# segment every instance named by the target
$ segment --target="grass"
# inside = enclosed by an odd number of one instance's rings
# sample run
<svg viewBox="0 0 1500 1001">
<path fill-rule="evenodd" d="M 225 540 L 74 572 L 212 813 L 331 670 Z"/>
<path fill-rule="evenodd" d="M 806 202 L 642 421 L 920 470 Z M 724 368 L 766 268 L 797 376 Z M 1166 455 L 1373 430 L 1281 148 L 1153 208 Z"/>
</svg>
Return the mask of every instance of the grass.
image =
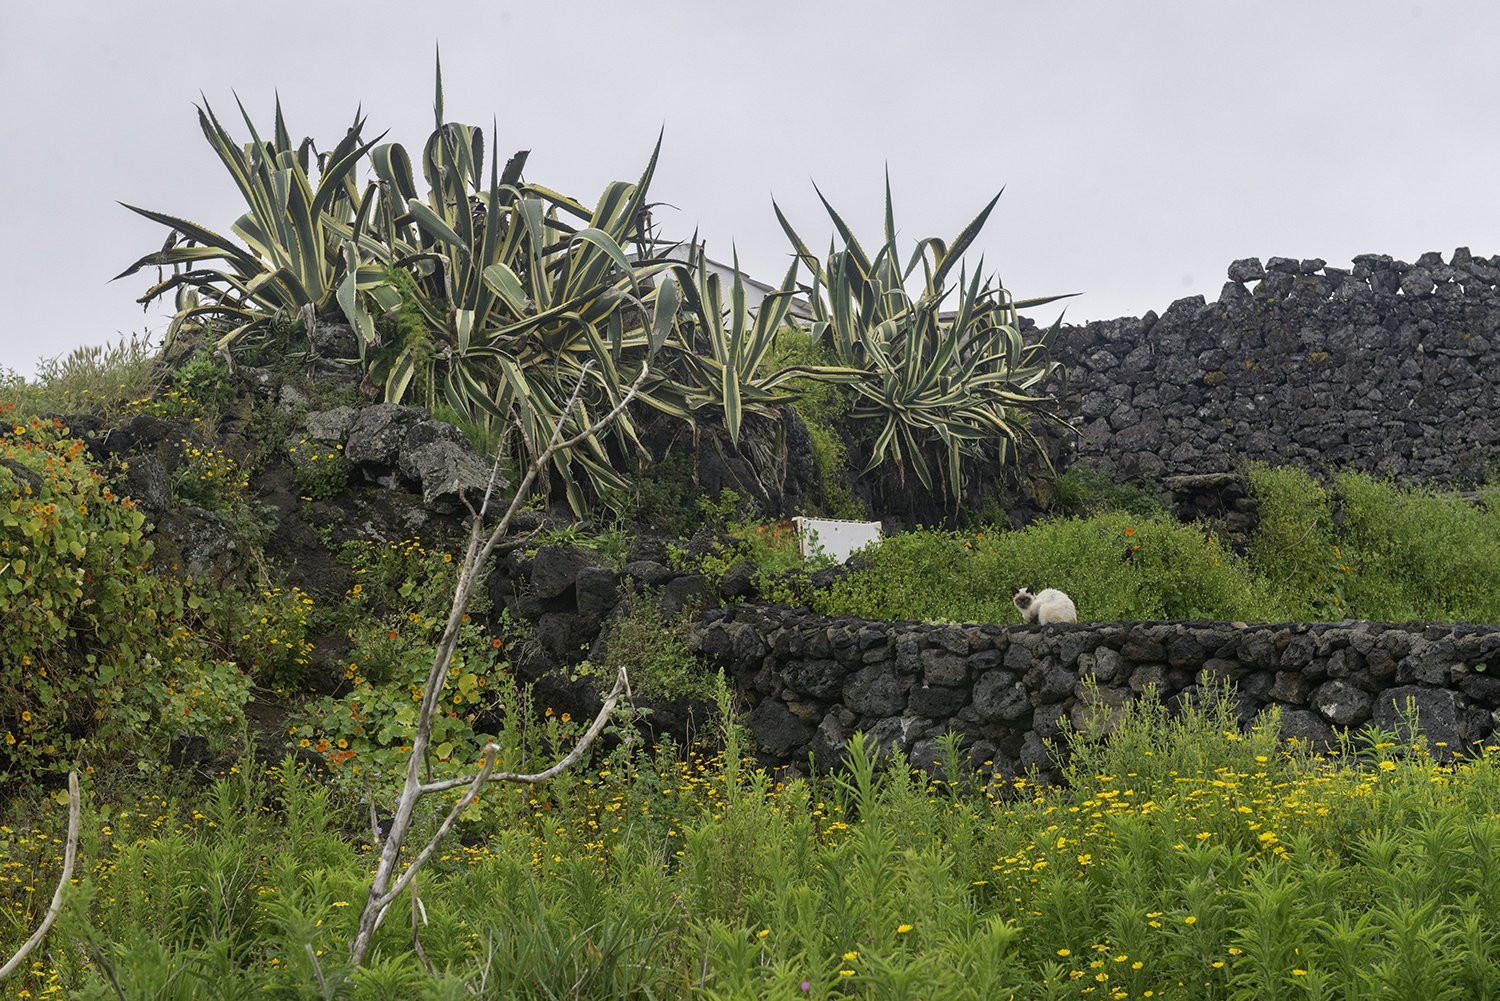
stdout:
<svg viewBox="0 0 1500 1001">
<path fill-rule="evenodd" d="M 159 351 L 150 344 L 148 335 L 140 334 L 122 338 L 118 344 L 86 346 L 39 362 L 35 378 L 26 378 L 11 370 L 0 368 L 0 398 L 17 404 L 17 416 L 28 418 L 84 413 L 101 414 L 118 408 L 123 403 L 150 395 L 161 379 L 155 368 Z"/>
<path fill-rule="evenodd" d="M 1017 586 L 1061 588 L 1073 597 L 1084 619 L 1100 621 L 1180 618 L 1263 619 L 1276 617 L 1275 596 L 1256 580 L 1243 560 L 1198 526 L 1184 525 L 1164 516 L 1144 517 L 1112 511 L 1085 519 L 1051 519 L 1018 531 L 979 530 L 973 533 L 918 531 L 890 538 L 868 554 L 868 566 L 813 598 L 813 607 L 824 614 L 881 619 L 1006 623 L 1018 620 L 1010 598 Z"/>
<path fill-rule="evenodd" d="M 961 533 L 920 530 L 888 539 L 869 555 L 869 566 L 811 600 L 815 610 L 831 615 L 966 622 L 1015 622 L 1009 599 L 1015 587 L 1058 587 L 1072 595 L 1085 621 L 1207 618 L 1252 621 L 1342 620 L 1346 619 L 1455 621 L 1500 624 L 1500 487 L 1481 489 L 1477 499 L 1391 483 L 1356 473 L 1339 474 L 1327 490 L 1299 469 L 1256 468 L 1250 480 L 1260 506 L 1260 523 L 1244 556 L 1224 546 L 1208 524 L 1185 525 L 1166 515 L 1107 509 L 1087 517 L 1049 518 L 1017 531 L 988 528 Z"/>
<path fill-rule="evenodd" d="M 1125 998 L 1486 997 L 1500 986 L 1500 748 L 1449 766 L 1374 730 L 1348 741 L 1343 756 L 1319 759 L 1276 741 L 1274 722 L 1242 734 L 1221 700 L 1212 699 L 1175 718 L 1151 700 L 1130 708 L 1108 740 L 1099 731 L 1074 736 L 1068 786 L 943 784 L 856 746 L 847 771 L 824 779 L 779 781 L 739 761 L 735 742 L 719 753 L 619 748 L 593 768 L 541 789 L 503 787 L 485 795 L 492 811 L 451 844 L 420 882 L 419 942 L 432 974 L 414 952 L 409 901 L 383 927 L 373 963 L 346 984 L 343 960 L 373 856 L 354 812 L 327 790 L 283 769 L 261 777 L 228 773 L 206 790 L 145 791 L 132 802 L 92 805 L 81 880 L 64 922 L 18 986 L 35 996 L 113 997 L 113 980 L 131 997 L 332 996 L 438 998 Z M 43 824 L 0 828 L 0 952 L 12 948 L 39 915 L 58 865 L 60 809 Z"/>
<path fill-rule="evenodd" d="M 1167 513 L 1167 507 L 1159 498 L 1140 487 L 1116 482 L 1105 475 L 1082 464 L 1077 464 L 1059 474 L 1053 484 L 1055 507 L 1060 513 L 1073 516 L 1082 516 L 1112 510 L 1127 511 L 1140 517 Z"/>
</svg>

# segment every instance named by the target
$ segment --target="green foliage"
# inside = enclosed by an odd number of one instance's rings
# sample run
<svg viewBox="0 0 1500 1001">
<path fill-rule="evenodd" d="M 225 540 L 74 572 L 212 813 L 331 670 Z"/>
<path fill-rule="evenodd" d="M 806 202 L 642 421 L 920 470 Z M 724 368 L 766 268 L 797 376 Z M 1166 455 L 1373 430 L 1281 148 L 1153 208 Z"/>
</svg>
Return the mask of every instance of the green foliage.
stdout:
<svg viewBox="0 0 1500 1001">
<path fill-rule="evenodd" d="M 230 512 L 241 511 L 248 503 L 248 476 L 234 459 L 222 450 L 201 447 L 192 440 L 182 438 L 179 443 L 183 455 L 173 470 L 171 483 L 173 500 L 175 504 L 196 506 L 211 510 Z"/>
<path fill-rule="evenodd" d="M 706 577 L 711 588 L 718 589 L 730 568 L 748 562 L 754 566 L 755 591 L 761 600 L 797 605 L 809 603 L 814 590 L 811 584 L 810 573 L 833 565 L 833 560 L 815 543 L 810 554 L 803 556 L 799 534 L 792 520 L 764 521 L 735 517 L 735 512 L 744 512 L 734 491 L 724 490 L 716 503 L 700 497 L 699 505 L 705 516 L 704 524 L 729 538 L 715 542 L 707 551 L 692 555 L 681 547 L 671 547 L 672 567 L 682 572 L 701 574 Z"/>
<path fill-rule="evenodd" d="M 438 407 L 440 401 L 432 377 L 438 347 L 428 317 L 440 312 L 409 272 L 390 266 L 385 272 L 386 279 L 400 294 L 399 305 L 383 314 L 377 321 L 378 342 L 367 349 L 367 368 L 373 379 L 384 385 L 386 376 L 402 364 L 409 365 L 412 372 L 421 376 L 410 388 L 412 399 L 430 408 Z M 404 389 L 396 399 L 386 398 L 386 402 L 399 402 L 408 390 Z"/>
<path fill-rule="evenodd" d="M 419 881 L 421 908 L 403 898 L 380 929 L 370 966 L 347 982 L 347 957 L 372 859 L 366 810 L 284 764 L 265 776 L 228 773 L 209 787 L 149 788 L 130 798 L 106 799 L 85 824 L 78 886 L 38 968 L 22 972 L 18 989 L 103 999 L 118 996 L 318 997 L 320 982 L 349 997 L 931 998 L 976 1001 L 999 997 L 1198 997 L 1237 1001 L 1280 997 L 1490 997 L 1500 990 L 1500 944 L 1490 932 L 1500 891 L 1500 749 L 1446 766 L 1374 732 L 1356 737 L 1347 756 L 1320 759 L 1276 742 L 1274 717 L 1243 732 L 1219 689 L 1176 715 L 1149 698 L 1068 738 L 1068 786 L 1044 788 L 1027 781 L 937 783 L 857 734 L 840 774 L 779 782 L 737 755 L 731 726 L 726 751 L 653 749 L 623 739 L 586 769 L 545 787 L 496 786 L 484 792 L 484 810 L 434 856 Z M 0 833 L 0 953 L 8 953 L 37 922 L 60 864 L 56 810 Z M 555 716 L 533 750 L 568 733 Z M 412 950 L 414 924 L 425 961 Z"/>
<path fill-rule="evenodd" d="M 576 433 L 609 408 L 673 327 L 678 300 L 674 282 L 650 280 L 679 265 L 650 260 L 645 207 L 656 151 L 637 183 L 611 183 L 592 210 L 567 197 L 520 179 L 527 153 L 517 153 L 501 171 L 493 150 L 486 165 L 484 131 L 444 120 L 440 75 L 435 100 L 436 122 L 420 160 L 428 191 L 419 192 L 408 153 L 397 143 L 364 142 L 359 116 L 333 151 L 318 158 L 316 189 L 311 139 L 293 145 L 277 104 L 274 135 L 266 142 L 245 115 L 252 142 L 241 148 L 206 104 L 198 114 L 205 134 L 251 209 L 231 227 L 244 245 L 189 221 L 132 206 L 132 210 L 174 230 L 165 247 L 136 261 L 121 277 L 147 267 L 172 268 L 172 274 L 147 290 L 143 302 L 175 291 L 178 306 L 166 338 L 170 346 L 190 324 L 217 329 L 220 350 L 286 342 L 300 327 L 310 350 L 317 320 L 340 313 L 355 332 L 367 380 L 380 387 L 387 402 L 444 403 L 465 419 L 487 428 L 516 426 L 521 459 L 539 454 L 559 417 Z M 590 439 L 557 458 L 551 472 L 577 512 L 600 493 L 613 496 L 626 486 L 600 441 Z M 686 418 L 670 380 L 659 375 L 642 400 Z M 610 432 L 621 451 L 635 447 L 635 433 L 627 413 Z M 564 416 L 562 407 L 581 378 L 586 381 L 578 409 Z M 356 170 L 368 160 L 375 176 L 360 190 Z M 623 249 L 633 243 L 641 253 L 631 260 Z"/>
<path fill-rule="evenodd" d="M 1346 473 L 1335 477 L 1336 500 L 1343 519 L 1335 538 L 1342 561 L 1349 569 L 1342 588 L 1349 617 L 1395 620 L 1419 619 L 1464 620 L 1482 623 L 1500 623 L 1500 487 L 1491 486 L 1481 491 L 1478 502 L 1416 486 L 1399 487 L 1361 474 Z"/>
<path fill-rule="evenodd" d="M 656 279 L 675 265 L 653 260 L 644 226 L 647 193 L 656 165 L 660 142 L 637 183 L 610 183 L 592 211 L 570 198 L 521 179 L 528 152 L 517 152 L 500 168 L 493 140 L 487 165 L 483 130 L 444 120 L 440 73 L 435 94 L 435 128 L 424 147 L 421 164 L 428 191 L 419 193 L 406 149 L 395 143 L 376 146 L 370 159 L 380 185 L 371 220 L 373 250 L 390 266 L 405 270 L 401 308 L 417 307 L 428 332 L 400 332 L 401 345 L 375 358 L 369 373 L 389 402 L 401 402 L 410 393 L 430 407 L 442 400 L 458 414 L 485 427 L 515 427 L 518 466 L 541 452 L 559 419 L 575 434 L 613 406 L 672 328 L 678 304 L 676 284 Z M 601 441 L 591 438 L 554 458 L 550 472 L 578 515 L 601 497 L 615 498 L 627 487 Z M 650 405 L 682 415 L 669 380 L 659 374 L 641 398 Z M 610 429 L 609 438 L 626 453 L 638 446 L 632 415 L 626 413 Z M 562 409 L 581 380 L 584 387 L 576 408 L 565 415 Z M 639 252 L 632 261 L 623 249 L 633 244 Z"/>
<path fill-rule="evenodd" d="M 236 396 L 235 380 L 224 361 L 205 348 L 199 348 L 180 366 L 171 373 L 170 383 L 180 397 L 190 398 L 198 406 L 195 415 L 216 415 L 223 412 Z"/>
<path fill-rule="evenodd" d="M 1166 517 L 1141 518 L 1118 512 L 1087 519 L 1048 519 L 1017 532 L 982 531 L 972 534 L 919 531 L 889 538 L 867 555 L 869 564 L 814 598 L 814 608 L 824 613 L 887 619 L 917 619 L 974 622 L 1015 622 L 1019 618 L 1010 601 L 1016 587 L 1057 587 L 1072 596 L 1084 621 L 1100 621 L 1175 618 L 1274 618 L 1278 607 L 1253 577 L 1243 560 L 1225 549 L 1200 526 L 1184 525 Z"/>
<path fill-rule="evenodd" d="M 373 329 L 367 301 L 383 283 L 378 268 L 361 275 L 361 237 L 373 186 L 361 198 L 353 178 L 355 167 L 373 146 L 360 136 L 365 120 L 359 115 L 332 151 L 317 158 L 319 180 L 315 190 L 311 180 L 314 144 L 309 138 L 294 146 L 277 101 L 273 138 L 264 141 L 240 107 L 252 142 L 240 146 L 206 103 L 197 111 L 203 133 L 234 181 L 249 210 L 231 226 L 245 246 L 188 220 L 133 206 L 125 207 L 172 230 L 164 247 L 139 259 L 117 277 L 126 277 L 146 267 L 171 267 L 172 274 L 151 286 L 139 301 L 147 304 L 172 291 L 177 308 L 163 345 L 168 350 L 187 327 L 211 321 L 231 328 L 217 343 L 225 348 L 250 335 L 285 328 L 299 320 L 310 342 L 316 317 L 338 307 L 356 331 L 368 339 Z"/>
<path fill-rule="evenodd" d="M 342 444 L 330 445 L 300 436 L 287 447 L 296 480 L 305 499 L 326 499 L 338 495 L 348 485 L 350 474 L 350 465 L 344 456 Z"/>
<path fill-rule="evenodd" d="M 948 496 L 961 496 L 965 465 L 1003 460 L 1012 446 L 1032 441 L 1025 413 L 1047 413 L 1045 399 L 1028 394 L 1057 366 L 1047 359 L 1047 339 L 1022 339 L 1016 310 L 1049 299 L 1017 303 L 997 284 L 950 274 L 993 208 L 993 201 L 952 243 L 925 239 L 903 271 L 899 266 L 887 192 L 886 244 L 871 262 L 836 213 L 829 211 L 846 244 L 823 268 L 787 225 L 797 255 L 779 288 L 752 313 L 737 265 L 727 293 L 696 245 L 685 262 L 658 255 L 664 243 L 650 228 L 649 191 L 660 153 L 660 137 L 637 181 L 610 183 L 593 207 L 523 178 L 526 150 L 500 164 L 494 135 L 445 118 L 440 69 L 435 86 L 434 127 L 415 161 L 400 143 L 364 140 L 360 115 L 332 151 L 315 157 L 311 138 L 294 144 L 277 105 L 274 131 L 265 140 L 241 108 L 251 141 L 240 146 L 206 103 L 198 113 L 204 133 L 250 209 L 230 228 L 240 242 L 183 219 L 146 209 L 132 210 L 173 230 L 165 246 L 138 259 L 124 274 L 150 267 L 172 270 L 148 289 L 141 301 L 176 293 L 168 346 L 199 327 L 217 349 L 277 360 L 314 354 L 316 324 L 340 316 L 354 329 L 365 383 L 389 402 L 441 407 L 488 452 L 505 439 L 519 468 L 541 453 L 558 423 L 571 435 L 587 429 L 641 379 L 636 399 L 604 431 L 554 455 L 538 491 L 566 498 L 575 514 L 624 510 L 632 490 L 626 467 L 645 454 L 636 422 L 649 411 L 696 433 L 704 420 L 723 425 L 736 446 L 748 416 L 775 420 L 779 406 L 817 381 L 848 386 L 842 415 L 866 446 L 866 471 L 889 468 L 933 491 L 932 465 L 945 467 Z M 813 338 L 830 352 L 822 364 L 767 365 L 804 264 L 812 270 Z M 828 413 L 809 423 L 829 514 L 858 513 L 844 485 L 845 432 Z M 927 283 L 916 300 L 903 287 L 920 261 Z"/>
<path fill-rule="evenodd" d="M 343 786 L 361 791 L 379 778 L 383 793 L 404 770 L 423 687 L 432 665 L 433 634 L 442 625 L 408 617 L 401 623 L 394 615 L 379 623 L 363 623 L 350 632 L 353 647 L 345 672 L 348 693 L 338 697 L 326 696 L 309 701 L 292 718 L 291 736 L 302 746 L 322 755 Z M 513 737 L 525 730 L 518 712 L 495 715 L 503 701 L 518 709 L 518 694 L 506 675 L 504 658 L 477 626 L 465 626 L 451 667 L 446 706 L 433 725 L 433 769 L 444 775 L 461 774 L 476 762 L 492 731 L 499 740 L 507 732 Z M 520 763 L 512 755 L 505 767 Z"/>
<path fill-rule="evenodd" d="M 746 507 L 737 492 L 731 489 L 722 489 L 717 497 L 712 499 L 705 495 L 699 497 L 696 504 L 701 518 L 701 524 L 712 531 L 725 531 L 732 522 L 743 516 Z"/>
<path fill-rule="evenodd" d="M 452 425 L 460 431 L 478 455 L 491 460 L 502 445 L 502 430 L 492 423 L 471 419 L 445 403 L 441 403 L 432 409 L 432 418 Z M 516 479 L 513 461 L 507 464 L 502 457 L 502 473 L 509 481 Z"/>
<path fill-rule="evenodd" d="M 1273 708 L 1246 731 L 1237 717 L 1238 707 L 1232 687 L 1200 679 L 1201 685 L 1186 712 L 1171 711 L 1155 692 L 1111 712 L 1107 705 L 1096 700 L 1097 689 L 1088 692 L 1084 701 L 1093 701 L 1093 713 L 1081 730 L 1068 729 L 1062 773 L 1067 784 L 1084 795 L 1122 774 L 1149 786 L 1170 785 L 1178 774 L 1213 774 L 1216 769 L 1249 773 L 1271 769 L 1277 781 L 1294 779 L 1296 768 L 1308 764 L 1292 755 L 1280 740 L 1279 716 Z"/>
<path fill-rule="evenodd" d="M 1346 473 L 1335 476 L 1331 494 L 1303 471 L 1261 468 L 1251 469 L 1251 481 L 1260 509 L 1261 524 L 1251 545 L 1251 565 L 1280 593 L 1289 618 L 1416 619 L 1500 623 L 1500 489 L 1487 487 L 1474 499 L 1415 486 L 1401 487 L 1362 474 Z"/>
<path fill-rule="evenodd" d="M 674 357 L 673 372 L 682 381 L 687 409 L 720 412 L 732 442 L 738 444 L 744 414 L 775 415 L 777 405 L 789 399 L 786 387 L 800 375 L 796 367 L 773 369 L 769 364 L 781 325 L 787 316 L 796 287 L 797 263 L 794 259 L 777 291 L 767 295 L 753 314 L 749 311 L 736 253 L 729 303 L 725 305 L 719 275 L 710 272 L 701 248 L 695 245 L 690 251 L 689 279 L 680 283 L 684 301 L 693 320 L 684 350 Z M 825 379 L 837 376 L 837 370 L 831 368 L 808 369 L 806 374 Z"/>
<path fill-rule="evenodd" d="M 956 504 L 963 493 L 966 466 L 1006 460 L 1011 451 L 1036 441 L 1020 413 L 1056 417 L 1045 398 L 1031 394 L 1059 365 L 1048 357 L 1051 332 L 1029 343 L 1020 333 L 1017 309 L 1053 301 L 1055 297 L 1018 302 L 977 268 L 971 280 L 962 268 L 952 286 L 953 271 L 986 222 L 998 195 L 950 243 L 934 238 L 921 240 L 904 268 L 897 245 L 890 190 L 886 184 L 884 242 L 872 259 L 837 212 L 823 200 L 844 247 L 821 263 L 777 209 L 778 216 L 801 261 L 813 274 L 808 296 L 813 312 L 812 337 L 832 354 L 840 367 L 823 375 L 847 383 L 853 391 L 850 421 L 866 427 L 873 441 L 864 473 L 889 465 L 903 486 L 909 474 L 927 492 L 936 489 L 933 467 L 937 468 L 948 497 Z M 913 299 L 905 285 L 921 263 L 924 279 L 922 291 Z"/>
<path fill-rule="evenodd" d="M 308 700 L 292 717 L 291 735 L 301 746 L 322 755 L 343 788 L 365 790 L 381 775 L 387 784 L 403 773 L 411 735 L 434 650 L 445 624 L 458 568 L 454 555 L 429 548 L 417 537 L 386 544 L 367 541 L 347 543 L 339 553 L 358 581 L 323 620 L 323 629 L 341 631 L 348 640 L 344 694 Z M 466 618 L 451 667 L 444 708 L 433 728 L 434 760 L 430 765 L 445 774 L 456 774 L 475 760 L 492 734 L 507 751 L 506 766 L 520 763 L 508 737 L 526 731 L 525 704 L 507 674 L 506 652 L 512 637 L 493 637 Z M 319 617 L 310 596 L 294 594 L 293 601 L 304 606 L 300 617 L 279 620 L 294 633 L 279 645 L 289 655 L 295 651 L 297 624 L 306 632 Z M 488 599 L 481 596 L 470 607 L 475 616 L 488 608 Z"/>
<path fill-rule="evenodd" d="M 1014 622 L 1010 596 L 1016 587 L 1058 587 L 1071 595 L 1085 621 L 1196 618 L 1278 621 L 1331 619 L 1430 620 L 1500 623 L 1500 490 L 1488 487 L 1476 500 L 1414 488 L 1401 489 L 1359 474 L 1339 475 L 1332 499 L 1305 471 L 1256 467 L 1249 474 L 1260 509 L 1260 523 L 1245 558 L 1225 548 L 1206 524 L 1184 525 L 1161 513 L 1143 515 L 1119 508 L 1083 518 L 1048 518 L 1017 532 L 983 528 L 971 533 L 913 532 L 887 539 L 869 555 L 869 566 L 820 594 L 794 594 L 824 613 L 887 619 L 915 618 L 933 621 Z"/>
<path fill-rule="evenodd" d="M 1308 473 L 1294 467 L 1271 467 L 1255 464 L 1247 473 L 1258 507 L 1259 523 L 1251 542 L 1249 557 L 1255 571 L 1269 580 L 1286 598 L 1290 618 L 1307 619 L 1345 618 L 1340 607 L 1343 577 L 1350 571 L 1335 540 L 1330 501 L 1322 486 Z"/>
<path fill-rule="evenodd" d="M 354 572 L 357 582 L 350 596 L 368 602 L 379 615 L 398 610 L 404 617 L 414 614 L 430 623 L 435 619 L 439 628 L 446 616 L 457 579 L 458 565 L 454 554 L 428 548 L 423 539 L 414 537 L 383 544 L 369 539 L 346 542 L 339 551 L 340 560 Z M 488 609 L 488 600 L 478 587 L 471 612 Z"/>
<path fill-rule="evenodd" d="M 626 596 L 626 613 L 608 622 L 601 637 L 604 654 L 602 658 L 603 676 L 610 677 L 621 666 L 627 667 L 633 691 L 652 698 L 688 697 L 704 700 L 713 698 L 716 676 L 692 650 L 687 636 L 691 614 L 666 615 L 657 596 L 633 588 Z"/>
<path fill-rule="evenodd" d="M 0 617 L 7 623 L 0 641 L 0 776 L 15 777 L 40 767 L 126 754 L 143 759 L 164 751 L 167 740 L 184 731 L 221 730 L 237 720 L 249 687 L 237 666 L 218 659 L 199 637 L 181 625 L 190 599 L 178 584 L 148 571 L 152 548 L 143 536 L 144 518 L 129 499 L 115 496 L 104 478 L 87 463 L 83 442 L 68 437 L 64 428 L 34 419 L 5 427 L 0 444 Z"/>
<path fill-rule="evenodd" d="M 807 428 L 813 447 L 812 451 L 820 488 L 820 504 L 817 513 L 834 518 L 860 519 L 866 515 L 850 491 L 851 472 L 848 467 L 848 451 L 840 430 L 849 413 L 851 391 L 839 383 L 804 375 L 788 382 L 787 389 L 792 395 L 790 404 Z M 833 367 L 833 357 L 803 332 L 792 327 L 782 327 L 766 360 L 766 366 L 784 369 L 798 367 L 809 369 Z"/>
<path fill-rule="evenodd" d="M 1120 511 L 1143 517 L 1168 514 L 1165 505 L 1154 495 L 1138 486 L 1120 483 L 1082 464 L 1076 464 L 1057 476 L 1053 484 L 1056 513 L 1070 516 L 1082 516 L 1109 511 Z"/>
<path fill-rule="evenodd" d="M 635 478 L 631 494 L 630 511 L 632 518 L 653 528 L 684 537 L 691 533 L 696 522 L 695 514 L 698 500 L 703 494 L 694 477 L 693 455 L 687 443 L 669 450 L 663 458 L 650 464 Z"/>
<path fill-rule="evenodd" d="M 15 417 L 46 417 L 82 413 L 101 414 L 115 409 L 124 403 L 150 394 L 158 379 L 156 365 L 158 351 L 151 346 L 147 333 L 121 338 L 119 345 L 87 346 L 78 348 L 65 355 L 40 361 L 35 379 L 27 379 L 8 369 L 0 368 L 0 396 L 16 405 Z"/>
<path fill-rule="evenodd" d="M 246 590 L 215 591 L 210 583 L 187 579 L 183 585 L 189 590 L 187 625 L 223 659 L 236 664 L 246 677 L 262 687 L 281 691 L 303 687 L 315 648 L 311 638 L 315 603 L 310 595 L 296 587 L 269 586 Z"/>
</svg>

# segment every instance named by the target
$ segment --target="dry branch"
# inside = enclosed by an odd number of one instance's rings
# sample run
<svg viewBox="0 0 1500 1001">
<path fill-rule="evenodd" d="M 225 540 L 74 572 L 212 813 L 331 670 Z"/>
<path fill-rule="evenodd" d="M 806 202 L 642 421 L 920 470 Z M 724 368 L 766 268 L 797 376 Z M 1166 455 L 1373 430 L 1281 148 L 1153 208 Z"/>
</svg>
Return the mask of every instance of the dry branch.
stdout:
<svg viewBox="0 0 1500 1001">
<path fill-rule="evenodd" d="M 69 773 L 69 819 L 63 869 L 47 913 L 39 926 L 7 963 L 0 967 L 0 981 L 4 981 L 18 969 L 29 954 L 38 947 L 60 914 L 63 903 L 65 887 L 69 887 L 75 862 L 81 819 L 81 801 L 76 770 Z"/>
<path fill-rule="evenodd" d="M 450 612 L 424 688 L 403 785 L 387 835 L 379 847 L 379 860 L 350 950 L 351 965 L 357 969 L 364 963 L 375 933 L 395 899 L 406 887 L 485 784 L 496 781 L 535 783 L 552 778 L 577 762 L 603 729 L 623 693 L 628 692 L 628 680 L 623 667 L 594 722 L 572 750 L 552 767 L 532 775 L 494 772 L 498 747 L 492 742 L 485 747 L 480 771 L 472 777 L 425 783 L 422 774 L 437 713 L 465 613 L 481 569 L 499 547 L 537 479 L 555 455 L 597 435 L 615 421 L 639 391 L 650 371 L 644 363 L 636 379 L 610 411 L 572 437 L 564 438 L 565 425 L 578 404 L 590 373 L 591 363 L 584 364 L 576 386 L 559 415 L 546 446 L 530 462 L 498 524 L 485 537 L 483 524 L 500 480 L 500 452 L 496 454 L 480 510 L 473 515 L 467 549 L 459 571 Z M 461 787 L 467 787 L 430 840 L 397 879 L 396 872 L 421 799 L 427 795 Z"/>
</svg>

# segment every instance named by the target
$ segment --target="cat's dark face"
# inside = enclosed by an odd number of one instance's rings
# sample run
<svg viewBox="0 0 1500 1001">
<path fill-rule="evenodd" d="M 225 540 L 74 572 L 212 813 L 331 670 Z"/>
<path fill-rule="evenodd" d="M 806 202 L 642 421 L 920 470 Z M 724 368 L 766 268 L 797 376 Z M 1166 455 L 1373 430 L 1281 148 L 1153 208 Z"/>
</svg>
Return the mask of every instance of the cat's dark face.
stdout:
<svg viewBox="0 0 1500 1001">
<path fill-rule="evenodd" d="M 1023 611 L 1030 606 L 1034 599 L 1034 595 L 1027 588 L 1023 587 L 1016 590 L 1013 598 L 1013 602 L 1017 608 Z"/>
</svg>

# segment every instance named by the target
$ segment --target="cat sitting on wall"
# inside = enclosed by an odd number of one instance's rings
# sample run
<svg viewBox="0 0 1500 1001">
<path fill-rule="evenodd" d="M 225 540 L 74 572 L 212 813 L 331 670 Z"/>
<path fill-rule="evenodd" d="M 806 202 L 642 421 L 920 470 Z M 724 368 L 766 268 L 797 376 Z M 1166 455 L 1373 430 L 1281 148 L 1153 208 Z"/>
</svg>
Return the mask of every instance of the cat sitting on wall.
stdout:
<svg viewBox="0 0 1500 1001">
<path fill-rule="evenodd" d="M 1070 597 L 1060 590 L 1050 588 L 1044 589 L 1034 595 L 1025 587 L 1017 590 L 1013 597 L 1013 603 L 1027 623 L 1035 622 L 1042 625 L 1053 623 L 1077 623 L 1077 614 L 1075 606 Z"/>
</svg>

